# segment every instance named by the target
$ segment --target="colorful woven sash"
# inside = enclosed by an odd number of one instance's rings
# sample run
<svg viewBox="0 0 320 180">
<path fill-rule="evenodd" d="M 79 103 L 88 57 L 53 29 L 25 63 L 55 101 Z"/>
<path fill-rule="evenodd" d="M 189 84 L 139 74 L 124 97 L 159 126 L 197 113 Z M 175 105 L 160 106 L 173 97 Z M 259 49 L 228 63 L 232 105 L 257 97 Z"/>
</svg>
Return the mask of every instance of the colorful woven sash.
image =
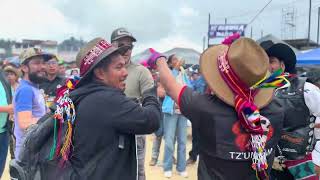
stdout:
<svg viewBox="0 0 320 180">
<path fill-rule="evenodd" d="M 220 74 L 228 86 L 234 94 L 235 98 L 235 109 L 237 113 L 238 118 L 243 128 L 249 133 L 251 137 L 250 142 L 251 145 L 249 151 L 253 151 L 252 167 L 257 173 L 257 177 L 260 179 L 268 179 L 266 171 L 268 167 L 266 158 L 265 147 L 267 138 L 268 126 L 263 127 L 260 121 L 261 119 L 258 107 L 254 104 L 254 98 L 258 91 L 247 86 L 236 74 L 233 70 L 229 63 L 228 56 L 227 58 L 228 51 L 224 51 L 221 55 L 218 56 L 218 67 Z"/>
<path fill-rule="evenodd" d="M 56 110 L 54 116 L 54 131 L 53 144 L 50 151 L 49 160 L 53 160 L 55 158 L 61 157 L 61 166 L 63 166 L 64 162 L 68 161 L 70 156 L 72 145 L 72 140 L 73 128 L 76 115 L 75 108 L 72 100 L 70 99 L 69 94 L 72 90 L 74 90 L 77 83 L 79 82 L 80 78 L 74 76 L 74 79 L 67 79 L 66 84 L 57 90 L 57 96 L 55 100 L 56 104 Z M 63 126 L 67 126 L 66 130 L 67 131 L 63 132 Z"/>
<path fill-rule="evenodd" d="M 278 70 L 268 77 L 266 76 L 251 87 L 244 83 L 237 75 L 232 68 L 229 63 L 228 55 L 229 47 L 227 50 L 222 52 L 222 54 L 218 56 L 217 62 L 219 71 L 221 76 L 232 91 L 234 95 L 235 105 L 235 109 L 240 123 L 244 130 L 250 134 L 250 146 L 248 150 L 253 152 L 252 163 L 252 167 L 256 172 L 257 179 L 265 180 L 269 178 L 266 172 L 268 166 L 266 158 L 266 154 L 265 149 L 270 122 L 266 117 L 261 116 L 258 107 L 254 103 L 254 97 L 259 92 L 258 88 L 275 88 L 285 86 L 290 86 L 290 82 L 285 78 L 290 76 L 288 74 L 284 74 L 282 69 Z M 241 36 L 237 32 L 225 39 L 222 43 L 230 47 L 231 44 Z"/>
</svg>

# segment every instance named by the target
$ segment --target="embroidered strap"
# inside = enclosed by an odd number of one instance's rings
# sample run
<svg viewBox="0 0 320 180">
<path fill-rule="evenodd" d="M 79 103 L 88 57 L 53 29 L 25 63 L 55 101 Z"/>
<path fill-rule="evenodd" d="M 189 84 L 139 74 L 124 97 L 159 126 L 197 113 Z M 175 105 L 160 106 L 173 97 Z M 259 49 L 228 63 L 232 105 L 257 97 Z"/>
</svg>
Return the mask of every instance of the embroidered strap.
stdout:
<svg viewBox="0 0 320 180">
<path fill-rule="evenodd" d="M 249 118 L 247 117 L 256 112 L 257 114 L 258 108 L 255 106 L 254 101 L 254 96 L 257 94 L 258 90 L 255 90 L 251 89 L 242 81 L 240 79 L 233 70 L 229 63 L 227 56 L 228 51 L 224 51 L 219 57 L 218 55 L 218 68 L 220 73 L 222 77 L 234 94 L 235 96 L 235 108 L 238 114 L 238 117 L 242 126 L 246 129 L 247 132 L 255 134 L 263 134 L 263 131 L 259 123 L 259 119 L 251 119 L 253 118 L 247 119 Z"/>
<path fill-rule="evenodd" d="M 221 75 L 224 80 L 235 96 L 235 109 L 237 113 L 238 118 L 243 128 L 249 133 L 251 137 L 250 142 L 250 149 L 247 150 L 253 151 L 252 166 L 253 169 L 256 170 L 257 178 L 260 179 L 266 179 L 267 175 L 265 170 L 268 168 L 266 157 L 265 148 L 267 137 L 265 132 L 268 132 L 268 127 L 263 128 L 261 125 L 259 109 L 257 107 L 254 103 L 254 98 L 258 91 L 259 90 L 254 89 L 250 89 L 236 74 L 231 67 L 227 56 L 228 50 L 222 53 L 218 58 L 218 68 Z"/>
</svg>

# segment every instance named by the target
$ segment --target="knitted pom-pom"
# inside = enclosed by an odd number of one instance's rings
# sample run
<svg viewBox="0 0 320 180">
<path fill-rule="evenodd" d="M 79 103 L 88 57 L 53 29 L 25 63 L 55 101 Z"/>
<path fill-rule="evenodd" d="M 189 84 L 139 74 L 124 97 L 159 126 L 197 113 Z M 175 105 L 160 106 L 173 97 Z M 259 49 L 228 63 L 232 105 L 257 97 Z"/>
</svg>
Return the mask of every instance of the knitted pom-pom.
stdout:
<svg viewBox="0 0 320 180">
<path fill-rule="evenodd" d="M 229 45 L 230 45 L 236 40 L 240 38 L 240 34 L 239 33 L 235 33 L 227 37 L 223 40 L 222 44 Z"/>
</svg>

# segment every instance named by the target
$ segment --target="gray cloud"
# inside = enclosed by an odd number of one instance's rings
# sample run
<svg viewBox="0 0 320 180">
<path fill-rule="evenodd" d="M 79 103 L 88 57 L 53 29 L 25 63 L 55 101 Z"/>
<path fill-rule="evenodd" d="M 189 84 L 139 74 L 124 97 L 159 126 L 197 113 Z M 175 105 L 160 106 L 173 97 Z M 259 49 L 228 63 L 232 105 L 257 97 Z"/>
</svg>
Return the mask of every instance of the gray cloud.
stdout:
<svg viewBox="0 0 320 180">
<path fill-rule="evenodd" d="M 109 39 L 112 31 L 119 27 L 127 27 L 136 37 L 138 41 L 145 42 L 154 41 L 168 36 L 173 26 L 172 14 L 171 12 L 175 8 L 169 5 L 173 4 L 168 0 L 161 3 L 155 3 L 152 1 L 128 1 L 124 0 L 112 1 L 94 1 L 81 0 L 77 1 L 69 1 L 61 2 L 57 4 L 58 9 L 68 18 L 80 27 L 78 28 L 84 27 L 88 28 L 94 33 L 90 36 L 103 36 Z"/>
<path fill-rule="evenodd" d="M 216 0 L 178 0 L 174 1 L 166 0 L 96 0 L 89 1 L 85 0 L 43 0 L 38 3 L 47 5 L 52 18 L 58 15 L 56 11 L 60 12 L 58 17 L 62 22 L 59 30 L 42 28 L 45 29 L 41 35 L 36 37 L 62 40 L 70 36 L 81 37 L 86 40 L 99 36 L 109 39 L 112 31 L 119 27 L 126 27 L 135 35 L 138 40 L 138 45 L 153 45 L 157 42 L 163 40 L 168 44 L 167 41 L 176 40 L 182 42 L 191 42 L 201 47 L 202 39 L 206 34 L 208 27 L 208 12 L 212 15 L 211 23 L 224 23 L 224 18 L 228 16 L 228 23 L 248 23 L 256 14 L 269 0 L 243 0 L 241 1 L 229 0 L 220 1 Z M 306 37 L 308 0 L 273 0 L 269 7 L 251 24 L 247 28 L 247 36 L 250 36 L 250 28 L 253 27 L 253 38 L 259 38 L 262 29 L 265 34 L 272 33 L 281 38 L 281 9 L 292 3 L 297 9 L 297 24 L 296 37 Z M 312 32 L 311 34 L 314 40 L 316 35 L 317 8 L 320 4 L 320 0 L 313 0 Z M 32 27 L 27 31 L 24 29 L 16 29 L 13 25 L 11 29 L 15 29 L 16 34 L 30 34 L 29 31 L 33 32 Z M 49 20 L 42 24 L 47 25 L 51 21 Z M 37 4 L 38 0 L 33 0 L 33 4 Z M 18 17 L 14 22 L 22 21 Z M 12 25 L 8 22 L 7 26 Z M 66 27 L 66 30 L 60 30 Z M 217 43 L 222 40 L 216 40 Z M 42 16 L 41 12 L 38 16 Z"/>
</svg>

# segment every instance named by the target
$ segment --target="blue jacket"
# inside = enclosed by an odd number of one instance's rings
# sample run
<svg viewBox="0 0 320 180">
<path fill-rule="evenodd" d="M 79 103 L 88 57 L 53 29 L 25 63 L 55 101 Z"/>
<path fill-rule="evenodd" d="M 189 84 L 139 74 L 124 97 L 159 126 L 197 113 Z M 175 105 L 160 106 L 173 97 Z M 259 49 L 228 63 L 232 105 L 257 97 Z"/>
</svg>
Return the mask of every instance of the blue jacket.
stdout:
<svg viewBox="0 0 320 180">
<path fill-rule="evenodd" d="M 162 106 L 162 112 L 164 113 L 173 114 L 174 112 L 174 102 L 172 98 L 171 97 L 166 95 L 163 101 Z M 188 78 L 186 73 L 184 73 L 182 74 L 183 82 L 189 87 L 191 87 L 191 84 Z M 172 72 L 173 76 L 176 77 L 179 75 L 179 71 L 175 69 L 173 69 Z"/>
<path fill-rule="evenodd" d="M 201 94 L 204 94 L 206 89 L 206 83 L 204 78 L 202 75 L 196 80 L 191 81 L 192 86 L 193 90 Z"/>
</svg>

